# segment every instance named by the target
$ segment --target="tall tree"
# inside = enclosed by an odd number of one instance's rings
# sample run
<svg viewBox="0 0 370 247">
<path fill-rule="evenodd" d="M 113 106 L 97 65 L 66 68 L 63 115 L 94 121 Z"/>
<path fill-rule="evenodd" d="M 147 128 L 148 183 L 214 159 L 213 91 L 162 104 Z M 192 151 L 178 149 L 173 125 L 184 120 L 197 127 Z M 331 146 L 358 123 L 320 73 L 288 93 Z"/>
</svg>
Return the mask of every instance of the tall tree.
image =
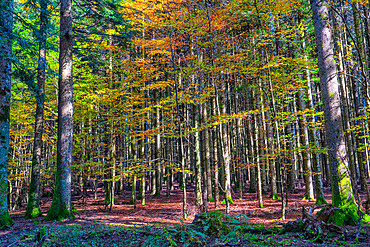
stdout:
<svg viewBox="0 0 370 247">
<path fill-rule="evenodd" d="M 334 58 L 334 52 L 327 5 L 326 0 L 311 0 L 315 32 L 317 51 L 318 49 L 318 62 L 320 77 L 320 81 L 322 93 L 322 99 L 324 104 L 324 108 L 326 127 L 327 144 L 329 149 L 331 176 L 331 184 L 333 205 L 339 207 L 347 205 L 355 204 L 351 183 L 349 171 L 348 159 L 342 124 L 342 118 L 341 101 L 339 93 L 339 85 L 336 66 Z"/>
<path fill-rule="evenodd" d="M 11 69 L 12 47 L 13 16 L 13 0 L 0 0 L 0 229 L 13 224 L 13 222 L 9 215 L 7 199 L 8 191 L 7 187 L 8 185 L 8 161 L 9 139 L 10 109 L 11 85 Z"/>
<path fill-rule="evenodd" d="M 73 46 L 72 21 L 72 0 L 60 0 L 60 36 L 59 59 L 59 80 L 58 84 L 59 88 L 58 101 L 58 130 L 57 153 L 57 166 L 55 186 L 51 208 L 49 210 L 46 220 L 52 220 L 56 219 L 60 220 L 72 216 L 71 203 L 71 175 L 72 153 L 73 127 L 73 94 L 72 51 Z"/>
<path fill-rule="evenodd" d="M 39 0 L 40 8 L 40 30 L 38 40 L 39 38 L 39 50 L 38 73 L 37 79 L 38 87 L 36 91 L 36 99 L 37 107 L 36 105 L 35 125 L 33 153 L 32 161 L 31 174 L 31 180 L 29 188 L 29 192 L 28 201 L 25 218 L 29 219 L 41 216 L 40 204 L 39 201 L 40 197 L 39 193 L 40 185 L 40 171 L 42 155 L 42 138 L 43 132 L 44 110 L 44 90 L 45 80 L 46 58 L 46 43 L 47 35 L 46 37 L 47 21 L 48 20 L 47 13 L 47 7 L 48 5 L 47 0 Z"/>
</svg>

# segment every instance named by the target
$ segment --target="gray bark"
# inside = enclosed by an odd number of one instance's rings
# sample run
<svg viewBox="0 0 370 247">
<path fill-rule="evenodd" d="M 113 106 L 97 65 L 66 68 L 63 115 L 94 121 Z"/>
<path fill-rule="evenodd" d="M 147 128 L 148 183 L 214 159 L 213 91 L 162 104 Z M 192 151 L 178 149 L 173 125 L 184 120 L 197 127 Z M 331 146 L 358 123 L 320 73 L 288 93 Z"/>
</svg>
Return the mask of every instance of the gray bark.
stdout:
<svg viewBox="0 0 370 247">
<path fill-rule="evenodd" d="M 40 205 L 40 197 L 39 193 L 40 187 L 40 170 L 42 155 L 42 138 L 43 132 L 44 110 L 44 90 L 45 80 L 46 58 L 46 39 L 47 17 L 47 0 L 40 0 L 40 23 L 39 50 L 38 73 L 37 79 L 38 85 L 38 89 L 36 93 L 36 100 L 37 102 L 35 120 L 35 130 L 34 135 L 33 154 L 31 172 L 31 180 L 29 190 L 29 196 L 25 218 L 33 218 L 41 216 Z"/>
<path fill-rule="evenodd" d="M 46 219 L 47 220 L 61 219 L 72 216 L 71 205 L 71 176 L 72 154 L 73 128 L 73 76 L 72 69 L 73 65 L 72 52 L 73 45 L 72 22 L 72 0 L 60 0 L 60 35 L 59 68 L 59 76 L 58 111 L 58 130 L 57 153 L 57 165 L 55 189 L 53 196 L 53 200 Z"/>
<path fill-rule="evenodd" d="M 11 85 L 11 68 L 12 46 L 13 15 L 13 0 L 0 0 L 0 8 L 2 9 L 0 12 L 0 230 L 8 226 L 14 224 L 9 215 L 7 199 L 8 191 L 7 187 L 8 183 L 8 162 L 9 140 L 10 109 Z"/>
<path fill-rule="evenodd" d="M 326 0 L 311 0 L 313 14 L 316 42 L 318 53 L 318 62 L 320 77 L 320 81 L 324 106 L 326 128 L 327 142 L 329 150 L 331 174 L 331 182 L 333 201 L 333 206 L 340 206 L 355 203 L 353 195 L 349 173 L 348 172 L 349 168 L 347 154 L 342 125 L 342 119 L 341 100 L 339 96 L 339 85 L 336 66 L 334 59 L 334 52 L 332 40 L 332 36 L 329 24 L 329 18 Z"/>
</svg>

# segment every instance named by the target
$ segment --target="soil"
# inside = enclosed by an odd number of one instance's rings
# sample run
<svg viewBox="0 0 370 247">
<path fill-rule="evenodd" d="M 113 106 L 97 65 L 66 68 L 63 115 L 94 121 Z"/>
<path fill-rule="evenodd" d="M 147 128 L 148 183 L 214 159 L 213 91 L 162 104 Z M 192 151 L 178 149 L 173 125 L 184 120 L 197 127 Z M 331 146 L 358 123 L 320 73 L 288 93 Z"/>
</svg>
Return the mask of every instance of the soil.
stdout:
<svg viewBox="0 0 370 247">
<path fill-rule="evenodd" d="M 75 218 L 67 219 L 61 222 L 42 222 L 43 217 L 29 220 L 24 219 L 25 210 L 19 210 L 10 212 L 11 216 L 14 221 L 14 226 L 10 229 L 4 231 L 0 231 L 0 246 L 8 246 L 15 243 L 17 236 L 35 231 L 44 225 L 80 225 L 85 227 L 89 227 L 97 225 L 122 226 L 126 227 L 141 226 L 162 227 L 172 225 L 181 221 L 182 217 L 182 192 L 177 186 L 170 196 L 166 197 L 166 193 L 164 189 L 161 196 L 157 197 L 146 193 L 145 205 L 141 205 L 141 201 L 138 201 L 136 207 L 128 204 L 130 196 L 130 192 L 126 191 L 117 195 L 115 204 L 111 210 L 107 209 L 104 202 L 105 195 L 103 190 L 99 190 L 96 201 L 92 192 L 88 189 L 88 196 L 83 203 L 81 196 L 75 196 L 71 198 L 76 211 Z M 230 205 L 231 215 L 243 214 L 249 216 L 249 221 L 252 226 L 282 227 L 282 223 L 295 220 L 300 217 L 302 210 L 302 206 L 307 208 L 313 205 L 315 201 L 302 200 L 304 193 L 304 189 L 300 188 L 288 194 L 288 205 L 286 208 L 286 219 L 281 221 L 281 199 L 274 200 L 269 198 L 269 194 L 263 195 L 264 208 L 258 208 L 257 197 L 255 193 L 244 193 L 241 199 L 235 194 L 233 196 L 234 204 Z M 194 205 L 194 189 L 189 186 L 187 194 L 188 200 L 188 219 L 183 222 L 187 223 L 191 223 L 195 215 L 201 211 L 199 208 Z M 44 216 L 46 215 L 51 204 L 52 198 L 43 198 L 41 209 Z M 325 188 L 324 195 L 329 204 L 331 201 L 331 194 L 329 188 Z M 214 202 L 208 202 L 208 210 L 215 210 L 215 206 Z M 370 234 L 370 228 L 366 225 L 363 229 Z M 224 209 L 225 205 L 220 204 L 220 209 Z M 362 198 L 366 198 L 363 194 Z"/>
</svg>

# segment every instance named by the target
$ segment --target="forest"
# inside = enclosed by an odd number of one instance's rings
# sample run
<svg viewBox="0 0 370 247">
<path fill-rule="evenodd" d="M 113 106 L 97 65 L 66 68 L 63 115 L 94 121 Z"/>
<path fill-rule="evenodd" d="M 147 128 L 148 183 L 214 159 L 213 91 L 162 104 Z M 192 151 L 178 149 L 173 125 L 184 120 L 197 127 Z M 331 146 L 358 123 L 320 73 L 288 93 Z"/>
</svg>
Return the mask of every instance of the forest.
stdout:
<svg viewBox="0 0 370 247">
<path fill-rule="evenodd" d="M 367 0 L 70 0 L 0 0 L 0 246 L 292 246 L 333 246 L 350 244 L 364 246 L 370 243 L 370 145 L 370 6 Z"/>
</svg>

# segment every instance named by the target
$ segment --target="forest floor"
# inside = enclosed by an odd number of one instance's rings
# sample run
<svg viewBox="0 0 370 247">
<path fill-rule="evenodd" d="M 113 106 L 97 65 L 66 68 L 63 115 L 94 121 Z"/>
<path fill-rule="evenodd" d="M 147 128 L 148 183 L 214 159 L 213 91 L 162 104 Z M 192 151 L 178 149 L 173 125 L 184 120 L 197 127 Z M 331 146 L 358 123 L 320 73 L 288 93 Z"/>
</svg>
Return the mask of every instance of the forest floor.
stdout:
<svg viewBox="0 0 370 247">
<path fill-rule="evenodd" d="M 182 222 L 182 192 L 177 188 L 167 198 L 164 190 L 160 198 L 146 194 L 146 204 L 142 206 L 139 200 L 135 208 L 128 204 L 129 198 L 129 192 L 117 197 L 117 200 L 111 211 L 105 208 L 103 191 L 99 191 L 97 201 L 90 192 L 84 203 L 77 197 L 72 198 L 73 204 L 76 210 L 75 217 L 61 222 L 44 222 L 42 217 L 30 220 L 23 219 L 25 211 L 21 210 L 11 212 L 11 216 L 15 223 L 13 227 L 4 231 L 0 231 L 0 246 L 355 246 L 370 246 L 370 226 L 366 225 L 362 226 L 362 233 L 360 241 L 356 241 L 353 237 L 333 238 L 328 238 L 323 242 L 308 239 L 300 233 L 279 233 L 283 223 L 298 219 L 302 212 L 302 206 L 307 208 L 313 205 L 315 201 L 302 200 L 304 193 L 304 189 L 298 189 L 293 193 L 289 194 L 285 220 L 281 220 L 281 200 L 273 200 L 269 198 L 268 194 L 263 196 L 264 208 L 258 208 L 256 194 L 244 193 L 241 200 L 234 194 L 234 203 L 230 208 L 232 217 L 248 217 L 248 224 L 243 220 L 238 221 L 248 226 L 237 231 L 227 228 L 207 235 L 199 231 L 190 224 L 199 210 L 194 204 L 194 190 L 188 190 L 188 220 Z M 42 205 L 42 213 L 46 215 L 51 203 L 52 198 L 43 198 Z M 330 190 L 325 189 L 325 198 L 330 204 L 331 200 Z M 208 211 L 215 210 L 214 203 L 208 202 Z M 224 209 L 225 205 L 221 204 L 219 209 Z"/>
</svg>

